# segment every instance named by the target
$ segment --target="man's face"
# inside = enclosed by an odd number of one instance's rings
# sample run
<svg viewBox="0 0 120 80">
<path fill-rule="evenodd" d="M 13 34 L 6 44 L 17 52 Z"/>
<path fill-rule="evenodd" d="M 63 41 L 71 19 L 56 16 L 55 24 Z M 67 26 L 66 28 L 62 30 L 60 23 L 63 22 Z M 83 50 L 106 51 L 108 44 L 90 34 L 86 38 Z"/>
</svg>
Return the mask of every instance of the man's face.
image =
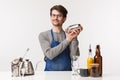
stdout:
<svg viewBox="0 0 120 80">
<path fill-rule="evenodd" d="M 62 17 L 64 16 L 59 12 L 56 10 L 52 10 L 52 13 L 50 17 L 51 21 L 54 26 L 62 26 L 62 25 L 66 19 L 66 17 Z"/>
</svg>

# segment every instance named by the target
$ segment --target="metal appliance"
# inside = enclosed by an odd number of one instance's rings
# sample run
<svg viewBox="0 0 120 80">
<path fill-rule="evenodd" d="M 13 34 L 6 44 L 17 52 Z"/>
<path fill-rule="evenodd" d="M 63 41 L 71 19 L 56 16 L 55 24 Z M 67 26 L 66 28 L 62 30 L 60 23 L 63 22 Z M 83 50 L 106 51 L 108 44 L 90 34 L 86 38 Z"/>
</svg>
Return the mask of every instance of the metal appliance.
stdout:
<svg viewBox="0 0 120 80">
<path fill-rule="evenodd" d="M 12 77 L 26 76 L 33 75 L 34 75 L 34 69 L 32 63 L 29 59 L 24 59 L 25 56 L 29 50 L 29 47 L 26 51 L 26 52 L 23 57 L 17 58 L 12 61 L 11 64 Z"/>
</svg>

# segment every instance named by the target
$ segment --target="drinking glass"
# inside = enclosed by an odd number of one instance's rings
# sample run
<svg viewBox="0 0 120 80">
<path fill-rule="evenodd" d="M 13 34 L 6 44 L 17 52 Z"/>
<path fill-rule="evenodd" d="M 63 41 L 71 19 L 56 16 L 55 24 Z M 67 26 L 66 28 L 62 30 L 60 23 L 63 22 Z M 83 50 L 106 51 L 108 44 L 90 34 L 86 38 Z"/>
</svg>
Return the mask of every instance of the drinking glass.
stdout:
<svg viewBox="0 0 120 80">
<path fill-rule="evenodd" d="M 73 56 L 72 57 L 72 75 L 78 75 L 79 62 L 78 61 L 79 56 L 75 55 Z"/>
</svg>

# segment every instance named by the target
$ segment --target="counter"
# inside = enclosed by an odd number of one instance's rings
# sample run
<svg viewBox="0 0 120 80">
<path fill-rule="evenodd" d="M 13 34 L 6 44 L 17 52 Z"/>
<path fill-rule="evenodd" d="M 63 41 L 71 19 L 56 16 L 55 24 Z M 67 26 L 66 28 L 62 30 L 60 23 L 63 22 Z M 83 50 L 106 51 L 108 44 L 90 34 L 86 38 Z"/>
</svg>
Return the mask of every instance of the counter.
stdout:
<svg viewBox="0 0 120 80">
<path fill-rule="evenodd" d="M 120 80 L 120 74 L 104 74 L 103 77 L 96 77 L 98 78 L 90 77 L 82 77 L 78 75 L 75 76 L 74 74 L 73 76 L 71 71 L 39 71 L 41 72 L 36 72 L 35 75 L 31 76 L 21 77 L 11 77 L 11 72 L 0 72 L 0 79 L 3 80 Z"/>
</svg>

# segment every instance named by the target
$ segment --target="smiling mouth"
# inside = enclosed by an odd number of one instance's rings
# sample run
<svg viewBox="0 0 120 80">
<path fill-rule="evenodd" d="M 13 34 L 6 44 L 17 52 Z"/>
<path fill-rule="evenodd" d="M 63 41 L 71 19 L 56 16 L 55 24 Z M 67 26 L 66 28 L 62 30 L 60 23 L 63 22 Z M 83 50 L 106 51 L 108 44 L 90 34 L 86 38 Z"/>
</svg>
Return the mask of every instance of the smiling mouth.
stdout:
<svg viewBox="0 0 120 80">
<path fill-rule="evenodd" d="M 56 20 L 52 21 L 56 23 L 57 22 L 58 24 L 58 20 Z"/>
</svg>

